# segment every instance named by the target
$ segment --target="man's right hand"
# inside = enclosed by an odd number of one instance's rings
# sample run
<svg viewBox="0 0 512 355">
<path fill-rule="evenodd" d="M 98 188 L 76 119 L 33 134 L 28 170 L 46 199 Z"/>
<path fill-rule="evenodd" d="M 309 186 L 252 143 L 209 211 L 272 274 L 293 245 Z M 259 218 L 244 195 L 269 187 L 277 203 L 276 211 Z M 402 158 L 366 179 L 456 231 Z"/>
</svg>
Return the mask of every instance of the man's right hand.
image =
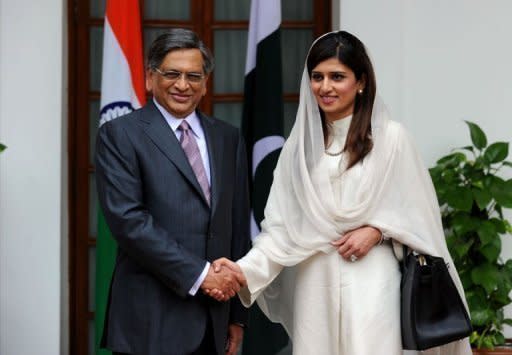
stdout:
<svg viewBox="0 0 512 355">
<path fill-rule="evenodd" d="M 217 265 L 217 260 L 210 267 L 206 276 L 200 288 L 207 294 L 219 301 L 226 301 L 235 296 L 241 287 L 246 287 L 246 280 L 242 273 L 227 267 L 222 268 L 221 265 Z"/>
</svg>

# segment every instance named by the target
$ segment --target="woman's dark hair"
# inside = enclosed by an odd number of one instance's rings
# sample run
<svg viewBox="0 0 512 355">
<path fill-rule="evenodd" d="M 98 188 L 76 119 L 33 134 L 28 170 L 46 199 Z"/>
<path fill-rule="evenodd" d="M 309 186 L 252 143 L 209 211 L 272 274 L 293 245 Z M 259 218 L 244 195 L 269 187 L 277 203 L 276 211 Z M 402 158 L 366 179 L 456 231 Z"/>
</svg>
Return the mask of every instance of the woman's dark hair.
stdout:
<svg viewBox="0 0 512 355">
<path fill-rule="evenodd" d="M 373 146 L 371 134 L 371 116 L 376 93 L 376 81 L 373 67 L 364 45 L 360 40 L 353 35 L 345 31 L 340 31 L 326 35 L 317 41 L 311 49 L 307 61 L 307 67 L 310 78 L 313 69 L 320 63 L 331 58 L 337 58 L 339 62 L 351 69 L 354 73 L 357 81 L 362 80 L 365 84 L 362 94 L 356 94 L 353 116 L 347 137 L 344 149 L 349 155 L 347 170 L 364 158 L 371 150 Z M 329 128 L 322 110 L 320 108 L 324 138 L 327 142 L 328 132 Z"/>
<path fill-rule="evenodd" d="M 152 43 L 148 52 L 146 65 L 147 69 L 155 69 L 159 67 L 168 53 L 176 49 L 199 49 L 202 55 L 203 61 L 203 70 L 206 75 L 212 72 L 214 65 L 214 61 L 212 53 L 204 44 L 195 32 L 187 29 L 177 28 L 173 28 L 157 37 Z"/>
</svg>

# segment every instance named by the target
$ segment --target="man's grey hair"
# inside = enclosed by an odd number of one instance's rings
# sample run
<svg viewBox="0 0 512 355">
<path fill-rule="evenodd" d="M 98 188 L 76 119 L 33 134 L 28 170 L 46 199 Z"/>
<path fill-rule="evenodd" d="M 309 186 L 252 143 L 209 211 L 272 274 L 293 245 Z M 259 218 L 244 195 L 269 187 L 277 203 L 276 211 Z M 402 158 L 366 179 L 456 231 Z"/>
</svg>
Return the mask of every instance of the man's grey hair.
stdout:
<svg viewBox="0 0 512 355">
<path fill-rule="evenodd" d="M 148 51 L 146 69 L 155 69 L 159 67 L 167 54 L 173 50 L 180 49 L 199 49 L 203 58 L 203 70 L 206 75 L 212 72 L 214 67 L 214 59 L 212 54 L 195 32 L 187 29 L 179 28 L 173 28 L 157 37 L 152 43 Z"/>
</svg>

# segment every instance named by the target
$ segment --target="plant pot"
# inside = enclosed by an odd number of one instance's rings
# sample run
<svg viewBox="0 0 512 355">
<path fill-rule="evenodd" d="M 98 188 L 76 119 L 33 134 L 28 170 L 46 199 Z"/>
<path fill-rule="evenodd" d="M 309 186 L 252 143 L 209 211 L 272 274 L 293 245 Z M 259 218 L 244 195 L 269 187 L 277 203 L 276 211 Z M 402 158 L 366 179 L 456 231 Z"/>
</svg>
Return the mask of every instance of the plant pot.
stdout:
<svg viewBox="0 0 512 355">
<path fill-rule="evenodd" d="M 485 349 L 473 349 L 473 355 L 512 355 L 512 345 L 508 344 L 508 345 L 498 347 L 493 350 Z"/>
</svg>

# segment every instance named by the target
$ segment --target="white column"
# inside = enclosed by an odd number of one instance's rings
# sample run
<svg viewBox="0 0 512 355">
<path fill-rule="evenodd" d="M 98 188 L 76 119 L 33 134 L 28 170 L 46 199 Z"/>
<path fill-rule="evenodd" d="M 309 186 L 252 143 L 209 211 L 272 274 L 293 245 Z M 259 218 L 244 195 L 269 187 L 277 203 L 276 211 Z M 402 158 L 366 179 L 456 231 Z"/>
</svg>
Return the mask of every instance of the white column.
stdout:
<svg viewBox="0 0 512 355">
<path fill-rule="evenodd" d="M 67 321 L 67 286 L 66 199 L 66 128 L 64 110 L 67 100 L 64 86 L 67 56 L 64 52 L 67 25 L 64 0 L 0 0 L 0 140 L 9 147 L 0 156 L 0 354 L 17 355 L 37 354 L 44 355 L 67 354 L 67 335 L 61 337 L 61 332 L 68 328 Z"/>
</svg>

